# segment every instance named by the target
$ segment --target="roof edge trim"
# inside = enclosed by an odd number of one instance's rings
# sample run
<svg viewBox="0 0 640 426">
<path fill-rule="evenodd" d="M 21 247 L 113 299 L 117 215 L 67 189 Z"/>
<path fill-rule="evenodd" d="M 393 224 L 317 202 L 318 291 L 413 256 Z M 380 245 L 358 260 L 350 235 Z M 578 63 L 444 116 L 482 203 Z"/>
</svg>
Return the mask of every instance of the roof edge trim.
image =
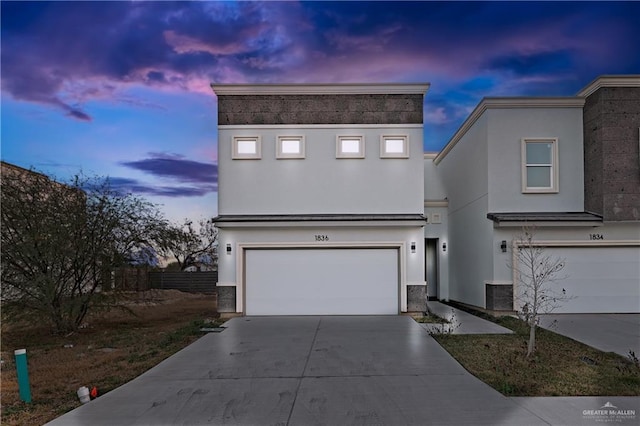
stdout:
<svg viewBox="0 0 640 426">
<path fill-rule="evenodd" d="M 235 95 L 317 95 L 382 94 L 426 94 L 430 86 L 430 83 L 391 83 L 379 84 L 363 83 L 329 84 L 320 83 L 318 84 L 211 84 L 212 89 L 216 95 L 230 96 Z"/>
<path fill-rule="evenodd" d="M 577 96 L 582 97 L 587 97 L 589 96 L 601 88 L 606 87 L 640 87 L 640 75 L 602 75 L 604 76 L 599 76 L 578 92 Z"/>
<path fill-rule="evenodd" d="M 584 98 L 576 97 L 511 97 L 505 98 L 489 97 L 485 99 L 484 97 L 445 146 L 434 159 L 434 164 L 439 164 L 469 130 L 487 109 L 533 108 L 582 108 L 585 102 Z"/>
</svg>

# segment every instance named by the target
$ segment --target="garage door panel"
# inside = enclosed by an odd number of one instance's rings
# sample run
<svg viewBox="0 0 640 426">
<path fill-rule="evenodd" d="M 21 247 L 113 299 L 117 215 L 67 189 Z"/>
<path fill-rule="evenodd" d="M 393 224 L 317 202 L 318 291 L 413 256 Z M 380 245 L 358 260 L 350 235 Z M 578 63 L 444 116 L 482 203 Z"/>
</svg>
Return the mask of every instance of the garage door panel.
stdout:
<svg viewBox="0 0 640 426">
<path fill-rule="evenodd" d="M 553 312 L 561 313 L 640 313 L 640 247 L 563 247 L 547 249 L 550 254 L 565 259 L 565 267 L 562 273 L 566 278 L 556 283 L 558 289 L 566 289 L 566 294 L 574 298 L 565 302 Z"/>
<path fill-rule="evenodd" d="M 292 249 L 274 250 L 253 249 L 246 251 L 245 264 L 246 311 L 247 315 L 320 315 L 343 314 L 398 314 L 398 251 L 394 249 Z"/>
</svg>

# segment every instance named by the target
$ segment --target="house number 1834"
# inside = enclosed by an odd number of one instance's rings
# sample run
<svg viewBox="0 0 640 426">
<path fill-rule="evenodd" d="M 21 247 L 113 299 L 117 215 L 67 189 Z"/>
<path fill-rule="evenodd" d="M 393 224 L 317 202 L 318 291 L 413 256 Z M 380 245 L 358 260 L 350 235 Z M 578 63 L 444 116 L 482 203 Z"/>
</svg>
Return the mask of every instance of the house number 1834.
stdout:
<svg viewBox="0 0 640 426">
<path fill-rule="evenodd" d="M 327 235 L 315 235 L 315 241 L 329 241 L 329 236 Z"/>
<path fill-rule="evenodd" d="M 603 234 L 589 234 L 590 241 L 591 240 L 604 240 L 604 238 Z"/>
</svg>

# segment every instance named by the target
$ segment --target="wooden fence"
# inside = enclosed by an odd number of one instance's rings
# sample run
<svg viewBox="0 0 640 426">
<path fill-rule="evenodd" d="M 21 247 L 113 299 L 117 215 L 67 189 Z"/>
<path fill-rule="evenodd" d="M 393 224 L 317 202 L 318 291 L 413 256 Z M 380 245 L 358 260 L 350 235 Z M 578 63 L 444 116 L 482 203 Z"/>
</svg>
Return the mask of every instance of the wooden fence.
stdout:
<svg viewBox="0 0 640 426">
<path fill-rule="evenodd" d="M 212 272 L 149 272 L 148 276 L 149 280 L 150 288 L 159 289 L 174 289 L 186 292 L 212 294 L 216 292 L 216 285 L 218 278 L 217 270 Z"/>
<path fill-rule="evenodd" d="M 140 268 L 127 267 L 123 268 L 119 268 L 111 273 L 111 280 L 113 287 L 120 290 L 135 291 L 145 291 L 149 289 L 149 271 L 145 268 Z M 104 282 L 109 282 L 107 277 Z"/>
</svg>

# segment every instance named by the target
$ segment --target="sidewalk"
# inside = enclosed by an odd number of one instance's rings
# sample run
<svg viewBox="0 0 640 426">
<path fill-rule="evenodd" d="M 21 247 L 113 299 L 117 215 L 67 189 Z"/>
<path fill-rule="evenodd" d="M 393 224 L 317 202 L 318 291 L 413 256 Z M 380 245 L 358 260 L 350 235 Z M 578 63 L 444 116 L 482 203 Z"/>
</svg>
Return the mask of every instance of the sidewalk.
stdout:
<svg viewBox="0 0 640 426">
<path fill-rule="evenodd" d="M 429 301 L 427 304 L 430 311 L 434 314 L 448 321 L 448 324 L 443 324 L 423 323 L 421 324 L 428 332 L 458 334 L 514 334 L 511 330 L 463 311 L 436 301 Z"/>
</svg>

